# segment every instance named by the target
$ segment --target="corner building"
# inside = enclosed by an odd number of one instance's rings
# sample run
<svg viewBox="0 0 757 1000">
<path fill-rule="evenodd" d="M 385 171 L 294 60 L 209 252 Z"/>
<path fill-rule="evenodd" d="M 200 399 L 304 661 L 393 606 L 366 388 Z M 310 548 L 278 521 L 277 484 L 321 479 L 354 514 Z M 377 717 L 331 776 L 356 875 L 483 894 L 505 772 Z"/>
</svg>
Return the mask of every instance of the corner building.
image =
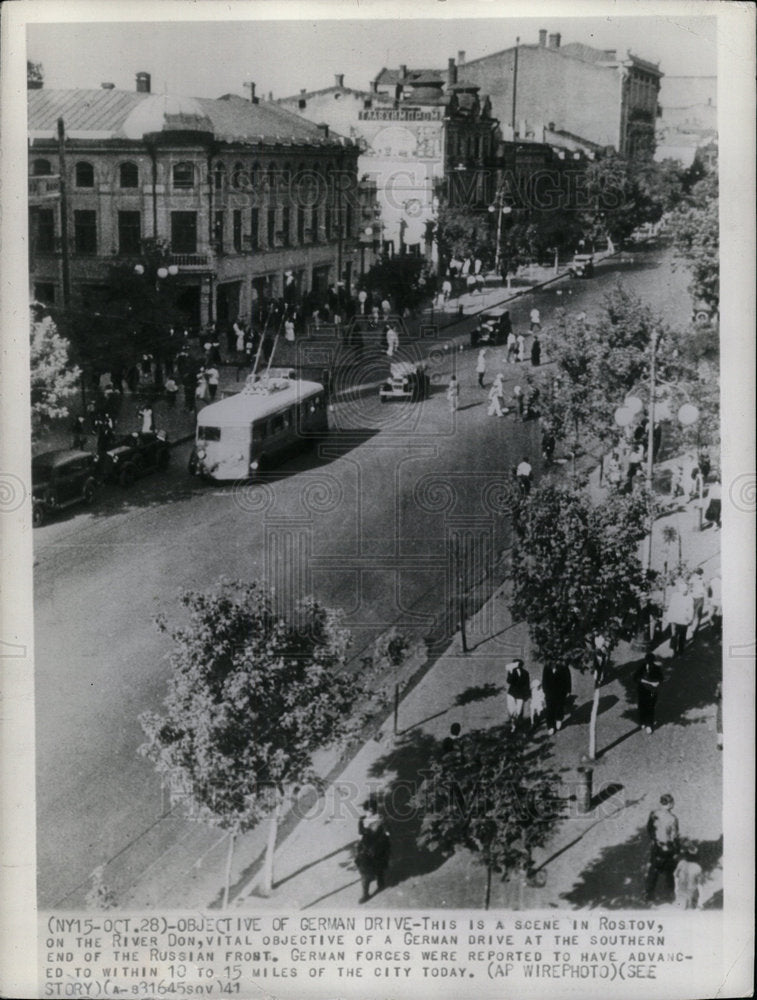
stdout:
<svg viewBox="0 0 757 1000">
<path fill-rule="evenodd" d="M 165 287 L 193 329 L 211 322 L 227 323 L 239 317 L 253 320 L 260 299 L 281 297 L 286 273 L 291 271 L 300 297 L 310 291 L 323 293 L 338 280 L 350 282 L 357 252 L 357 145 L 271 103 L 248 99 L 229 94 L 216 100 L 151 94 L 149 73 L 139 73 L 135 92 L 118 90 L 107 83 L 98 90 L 28 90 L 31 294 L 43 302 L 85 310 L 105 283 L 111 263 L 143 260 L 146 241 L 158 241 L 166 248 L 164 262 L 171 270 Z M 68 237 L 64 245 L 62 235 L 64 211 Z M 58 142 L 59 120 L 65 139 Z"/>
</svg>

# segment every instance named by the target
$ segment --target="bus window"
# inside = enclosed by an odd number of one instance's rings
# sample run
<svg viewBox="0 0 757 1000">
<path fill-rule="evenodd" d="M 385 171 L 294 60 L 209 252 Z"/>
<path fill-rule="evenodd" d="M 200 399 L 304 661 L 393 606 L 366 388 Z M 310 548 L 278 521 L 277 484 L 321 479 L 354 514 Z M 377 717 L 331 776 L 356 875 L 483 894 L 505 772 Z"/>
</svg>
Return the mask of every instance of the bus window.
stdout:
<svg viewBox="0 0 757 1000">
<path fill-rule="evenodd" d="M 271 419 L 270 424 L 271 434 L 275 435 L 285 429 L 286 426 L 284 414 L 278 414 Z"/>
<path fill-rule="evenodd" d="M 217 427 L 211 427 L 199 426 L 198 428 L 197 435 L 198 439 L 208 442 L 211 441 L 220 441 L 221 435 L 221 428 Z"/>
</svg>

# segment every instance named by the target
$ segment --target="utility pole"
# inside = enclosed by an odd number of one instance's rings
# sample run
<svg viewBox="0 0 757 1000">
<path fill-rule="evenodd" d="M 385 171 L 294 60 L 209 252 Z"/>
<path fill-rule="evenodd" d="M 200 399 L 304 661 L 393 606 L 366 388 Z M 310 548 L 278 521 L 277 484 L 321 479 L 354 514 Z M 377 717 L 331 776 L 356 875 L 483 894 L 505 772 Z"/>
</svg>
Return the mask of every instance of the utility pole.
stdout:
<svg viewBox="0 0 757 1000">
<path fill-rule="evenodd" d="M 654 433 L 656 382 L 656 355 L 658 343 L 659 331 L 653 330 L 650 342 L 650 362 L 649 389 L 650 395 L 648 419 L 648 427 L 646 483 L 649 494 L 650 512 L 650 519 L 646 565 L 647 575 L 651 569 L 653 545 L 653 535 L 655 516 L 653 472 L 654 468 Z"/>
<path fill-rule="evenodd" d="M 63 118 L 59 117 L 57 121 L 58 150 L 59 168 L 61 256 L 61 269 L 63 304 L 67 309 L 70 304 L 70 278 L 68 232 L 67 185 L 65 142 L 65 130 Z"/>
</svg>

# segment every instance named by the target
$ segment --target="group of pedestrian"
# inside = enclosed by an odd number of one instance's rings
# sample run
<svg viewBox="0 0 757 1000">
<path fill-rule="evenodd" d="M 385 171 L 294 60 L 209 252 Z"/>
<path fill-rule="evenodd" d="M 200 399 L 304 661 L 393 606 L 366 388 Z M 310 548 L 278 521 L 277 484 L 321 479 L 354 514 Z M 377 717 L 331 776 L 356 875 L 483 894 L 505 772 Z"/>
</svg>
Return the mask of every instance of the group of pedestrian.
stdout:
<svg viewBox="0 0 757 1000">
<path fill-rule="evenodd" d="M 722 627 L 722 614 L 721 579 L 719 573 L 715 573 L 711 579 L 705 584 L 703 567 L 698 567 L 687 577 L 681 576 L 673 583 L 664 612 L 662 626 L 670 628 L 670 643 L 673 656 L 677 656 L 684 652 L 687 641 L 694 637 L 701 626 L 706 610 L 709 615 L 709 624 L 714 633 L 718 634 Z"/>
<path fill-rule="evenodd" d="M 566 665 L 550 663 L 543 668 L 541 679 L 532 679 L 522 659 L 517 659 L 505 665 L 508 720 L 511 727 L 515 727 L 526 718 L 526 705 L 530 703 L 530 720 L 532 725 L 538 725 L 539 716 L 543 714 L 549 736 L 553 735 L 562 728 L 572 690 L 572 680 L 570 668 Z"/>
<path fill-rule="evenodd" d="M 692 841 L 681 839 L 678 819 L 673 812 L 674 798 L 669 792 L 660 797 L 660 805 L 649 813 L 646 829 L 651 843 L 645 886 L 645 899 L 649 903 L 654 901 L 657 884 L 662 876 L 668 902 L 672 902 L 680 909 L 696 909 L 699 905 L 700 888 L 703 880 L 703 870 L 697 859 L 699 850 Z"/>
</svg>

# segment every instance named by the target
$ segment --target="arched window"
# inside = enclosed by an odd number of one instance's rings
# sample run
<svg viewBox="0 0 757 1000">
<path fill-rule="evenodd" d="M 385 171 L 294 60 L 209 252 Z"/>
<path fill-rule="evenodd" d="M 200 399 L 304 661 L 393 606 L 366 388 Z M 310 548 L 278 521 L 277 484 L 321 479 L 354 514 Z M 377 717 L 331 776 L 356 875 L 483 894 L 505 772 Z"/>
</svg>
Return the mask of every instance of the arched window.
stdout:
<svg viewBox="0 0 757 1000">
<path fill-rule="evenodd" d="M 75 171 L 75 183 L 77 188 L 90 188 L 94 187 L 94 169 L 92 163 L 81 161 L 76 164 Z"/>
<path fill-rule="evenodd" d="M 233 166 L 231 176 L 231 187 L 237 191 L 245 189 L 247 185 L 247 174 L 243 163 L 239 161 L 236 161 Z"/>
<path fill-rule="evenodd" d="M 213 177 L 214 187 L 215 191 L 221 192 L 224 190 L 226 181 L 226 170 L 224 162 L 219 161 L 214 166 Z"/>
<path fill-rule="evenodd" d="M 35 159 L 32 163 L 32 176 L 50 176 L 52 173 L 52 169 L 50 161 L 46 159 Z"/>
<path fill-rule="evenodd" d="M 173 188 L 179 190 L 188 190 L 193 189 L 195 185 L 194 168 L 192 163 L 188 162 L 181 162 L 174 165 L 172 172 Z"/>
<path fill-rule="evenodd" d="M 137 165 L 131 162 L 120 163 L 119 172 L 119 182 L 120 188 L 137 188 L 139 185 L 139 173 Z"/>
</svg>

